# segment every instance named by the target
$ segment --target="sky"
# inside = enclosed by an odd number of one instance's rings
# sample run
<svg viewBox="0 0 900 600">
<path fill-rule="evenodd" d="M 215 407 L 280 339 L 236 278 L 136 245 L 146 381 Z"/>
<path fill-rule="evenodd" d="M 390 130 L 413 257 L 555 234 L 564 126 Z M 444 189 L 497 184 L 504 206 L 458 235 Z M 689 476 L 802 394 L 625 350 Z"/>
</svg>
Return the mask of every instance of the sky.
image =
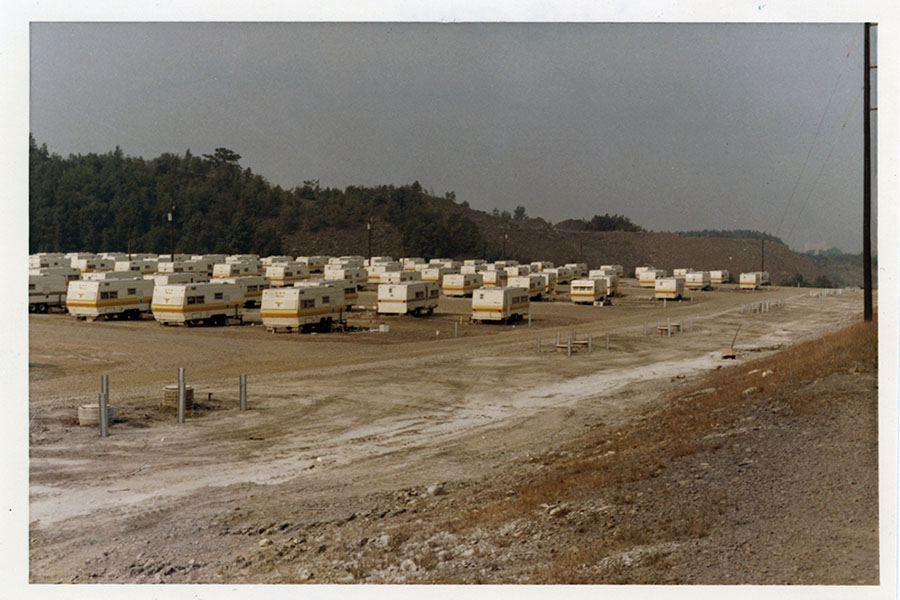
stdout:
<svg viewBox="0 0 900 600">
<path fill-rule="evenodd" d="M 30 26 L 30 128 L 37 141 L 60 155 L 109 152 L 118 146 L 128 155 L 152 158 L 164 152 L 204 154 L 224 146 L 242 155 L 241 165 L 288 189 L 315 178 L 324 186 L 402 184 L 417 181 L 440 196 L 449 191 L 479 210 L 526 208 L 527 214 L 554 222 L 606 213 L 623 215 L 650 230 L 755 229 L 778 235 L 795 249 L 814 242 L 859 253 L 862 242 L 862 24 L 545 23 L 102 23 L 36 22 Z"/>
</svg>

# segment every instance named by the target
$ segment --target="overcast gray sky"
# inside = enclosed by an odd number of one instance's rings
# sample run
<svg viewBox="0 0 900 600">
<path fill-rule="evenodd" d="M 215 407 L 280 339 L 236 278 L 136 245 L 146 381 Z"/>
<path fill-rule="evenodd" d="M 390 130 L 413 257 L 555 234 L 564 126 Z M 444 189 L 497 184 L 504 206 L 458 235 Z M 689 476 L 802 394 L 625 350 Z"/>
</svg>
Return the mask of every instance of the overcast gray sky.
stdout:
<svg viewBox="0 0 900 600">
<path fill-rule="evenodd" d="M 474 208 L 512 210 L 518 205 L 553 222 L 605 213 L 620 213 L 651 230 L 757 229 L 778 235 L 796 249 L 817 242 L 854 252 L 861 252 L 862 144 L 862 24 L 326 23 L 32 23 L 30 131 L 56 154 L 107 152 L 119 145 L 126 154 L 150 159 L 164 152 L 203 154 L 223 145 L 242 155 L 241 164 L 286 189 L 316 178 L 325 186 L 404 184 L 416 180 L 439 195 L 452 190 Z"/>
</svg>

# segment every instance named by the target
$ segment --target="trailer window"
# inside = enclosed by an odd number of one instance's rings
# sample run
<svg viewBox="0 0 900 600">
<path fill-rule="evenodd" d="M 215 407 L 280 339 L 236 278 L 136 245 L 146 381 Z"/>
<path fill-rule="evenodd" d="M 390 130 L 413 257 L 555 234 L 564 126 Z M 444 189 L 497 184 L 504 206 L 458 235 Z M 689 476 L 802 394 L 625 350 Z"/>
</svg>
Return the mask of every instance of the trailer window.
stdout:
<svg viewBox="0 0 900 600">
<path fill-rule="evenodd" d="M 303 299 L 305 300 L 301 300 L 301 308 L 304 309 L 309 308 L 313 308 L 315 304 L 315 303 L 314 299 Z"/>
<path fill-rule="evenodd" d="M 101 292 L 100 293 L 100 298 L 101 300 L 106 299 L 114 299 L 118 298 L 118 296 L 117 291 L 103 291 Z"/>
<path fill-rule="evenodd" d="M 30 290 L 34 290 L 36 289 L 36 285 L 30 283 L 28 289 Z"/>
<path fill-rule="evenodd" d="M 127 291 L 127 295 L 130 296 L 136 296 L 137 294 L 137 289 L 135 288 L 128 288 Z"/>
<path fill-rule="evenodd" d="M 202 304 L 204 300 L 204 295 L 196 295 L 194 296 L 188 296 L 185 303 L 189 305 L 194 304 Z"/>
<path fill-rule="evenodd" d="M 214 299 L 217 300 L 222 300 L 223 298 L 223 292 L 216 292 L 214 295 Z"/>
<path fill-rule="evenodd" d="M 421 291 L 419 291 L 415 293 L 415 299 L 419 300 L 420 299 L 424 299 L 425 295 L 425 293 Z"/>
</svg>

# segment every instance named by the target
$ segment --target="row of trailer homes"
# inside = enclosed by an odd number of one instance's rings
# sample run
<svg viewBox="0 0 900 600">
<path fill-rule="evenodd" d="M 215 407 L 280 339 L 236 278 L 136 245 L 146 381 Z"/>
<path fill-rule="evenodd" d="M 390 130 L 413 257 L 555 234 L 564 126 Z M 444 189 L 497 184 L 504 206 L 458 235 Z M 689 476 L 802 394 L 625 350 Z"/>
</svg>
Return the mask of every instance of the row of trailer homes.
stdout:
<svg viewBox="0 0 900 600">
<path fill-rule="evenodd" d="M 162 325 L 225 324 L 242 320 L 247 308 L 259 308 L 262 322 L 269 331 L 329 330 L 334 323 L 344 323 L 346 314 L 355 307 L 360 289 L 377 289 L 376 313 L 386 315 L 428 316 L 437 308 L 439 296 L 472 297 L 472 320 L 512 322 L 528 315 L 530 302 L 556 296 L 559 285 L 569 284 L 569 297 L 574 304 L 602 305 L 619 293 L 619 280 L 625 275 L 622 265 L 604 265 L 590 271 L 583 262 L 556 266 L 546 260 L 523 264 L 511 260 L 495 261 L 410 257 L 397 260 L 387 256 L 363 257 L 224 255 L 89 253 L 40 253 L 29 256 L 29 312 L 43 312 L 61 308 L 76 318 L 91 321 L 102 318 L 140 319 L 149 312 Z M 633 274 L 641 286 L 654 288 L 656 299 L 678 299 L 686 289 L 701 290 L 732 281 L 729 272 L 676 269 L 670 278 L 665 270 L 638 266 Z M 741 273 L 739 289 L 753 289 L 769 283 L 767 272 Z"/>
</svg>

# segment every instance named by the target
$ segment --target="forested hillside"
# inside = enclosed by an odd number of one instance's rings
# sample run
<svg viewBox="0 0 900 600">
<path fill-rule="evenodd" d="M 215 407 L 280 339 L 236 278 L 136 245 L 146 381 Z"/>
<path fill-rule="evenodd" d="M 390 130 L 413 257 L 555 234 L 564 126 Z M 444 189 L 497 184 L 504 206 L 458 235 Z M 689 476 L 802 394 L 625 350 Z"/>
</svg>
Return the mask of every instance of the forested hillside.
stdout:
<svg viewBox="0 0 900 600">
<path fill-rule="evenodd" d="M 29 251 L 99 251 L 168 252 L 170 231 L 167 215 L 174 204 L 175 252 L 271 254 L 313 252 L 304 239 L 314 237 L 323 229 L 364 231 L 370 219 L 383 237 L 387 229 L 399 237 L 400 251 L 410 255 L 437 256 L 465 254 L 483 246 L 477 226 L 459 211 L 447 215 L 429 208 L 419 182 L 401 186 L 349 187 L 345 190 L 320 187 L 318 181 L 306 181 L 303 186 L 286 191 L 239 165 L 240 155 L 223 147 L 208 156 L 164 154 L 151 160 L 125 156 L 119 148 L 107 154 L 70 155 L 67 159 L 49 152 L 45 144 L 39 147 L 32 137 L 30 145 L 30 224 Z"/>
</svg>

